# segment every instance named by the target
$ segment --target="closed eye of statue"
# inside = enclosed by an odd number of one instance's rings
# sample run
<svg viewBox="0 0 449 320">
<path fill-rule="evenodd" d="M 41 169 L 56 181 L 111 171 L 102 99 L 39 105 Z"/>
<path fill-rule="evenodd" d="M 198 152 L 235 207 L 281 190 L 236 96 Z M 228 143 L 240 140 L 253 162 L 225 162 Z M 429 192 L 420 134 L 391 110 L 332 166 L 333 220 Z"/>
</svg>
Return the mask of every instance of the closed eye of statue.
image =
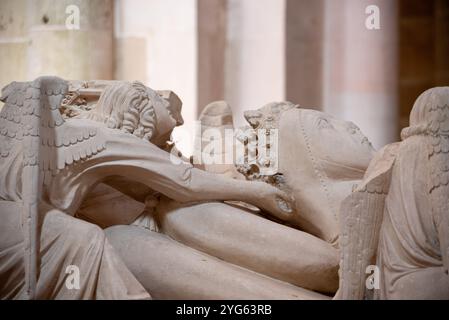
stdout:
<svg viewBox="0 0 449 320">
<path fill-rule="evenodd" d="M 328 129 L 333 128 L 333 127 L 328 120 L 328 119 L 320 117 L 320 118 L 317 119 L 316 124 L 319 129 Z"/>
</svg>

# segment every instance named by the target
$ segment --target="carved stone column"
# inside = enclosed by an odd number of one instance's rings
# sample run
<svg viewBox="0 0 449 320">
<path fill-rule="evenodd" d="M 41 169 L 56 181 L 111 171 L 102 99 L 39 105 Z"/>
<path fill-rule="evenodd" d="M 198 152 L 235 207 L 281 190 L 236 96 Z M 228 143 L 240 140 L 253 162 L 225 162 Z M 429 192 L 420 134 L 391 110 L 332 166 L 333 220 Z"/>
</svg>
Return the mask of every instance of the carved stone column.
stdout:
<svg viewBox="0 0 449 320">
<path fill-rule="evenodd" d="M 436 66 L 435 85 L 449 85 L 449 1 L 441 0 L 437 0 L 435 6 L 435 46 Z"/>
<path fill-rule="evenodd" d="M 397 117 L 398 101 L 397 93 L 398 65 L 397 61 L 398 51 L 398 24 L 397 20 L 398 10 L 396 0 L 344 0 L 338 1 L 326 0 L 325 9 L 325 20 L 324 75 L 324 111 L 353 122 L 357 124 L 370 139 L 374 146 L 378 148 L 388 143 L 398 139 Z M 380 29 L 369 29 L 364 25 L 372 12 L 366 13 L 366 8 L 371 5 L 379 7 Z"/>
<path fill-rule="evenodd" d="M 26 66 L 25 62 L 27 58 L 27 51 L 29 40 L 27 37 L 27 15 L 26 17 L 27 4 L 27 0 L 5 0 L 0 2 L 0 58 L 0 86 L 2 89 L 5 85 L 14 80 L 18 81 L 22 80 L 26 80 Z M 16 14 L 20 12 L 23 14 Z"/>
<path fill-rule="evenodd" d="M 56 75 L 68 79 L 113 79 L 113 0 L 107 0 L 1 0 L 0 5 L 0 53 L 2 58 L 0 62 L 0 83 L 1 87 L 14 80 L 31 80 L 41 75 Z M 72 24 L 78 22 L 75 16 L 79 13 L 79 27 Z M 70 25 L 66 25 L 67 19 Z"/>
<path fill-rule="evenodd" d="M 226 41 L 227 7 L 227 0 L 197 0 L 198 40 L 198 89 L 198 114 L 203 110 L 205 106 L 213 101 L 224 99 L 225 81 L 225 63 Z"/>
<path fill-rule="evenodd" d="M 255 109 L 269 102 L 285 100 L 285 0 L 228 0 L 226 63 L 225 98 L 232 108 L 235 116 L 234 122 L 237 126 L 245 124 L 243 117 L 243 110 Z"/>
<path fill-rule="evenodd" d="M 38 1 L 29 1 L 28 8 L 30 46 L 28 52 L 28 77 L 31 79 L 41 75 L 54 74 L 67 79 L 113 79 L 113 0 L 101 0 L 97 1 L 81 0 L 76 1 L 70 0 L 57 1 L 53 0 L 40 0 Z M 69 29 L 66 23 L 68 18 L 71 14 L 76 15 L 77 8 L 79 8 L 79 29 Z M 76 6 L 74 11 L 66 9 L 71 5 Z"/>
<path fill-rule="evenodd" d="M 286 84 L 286 100 L 299 104 L 304 107 L 321 110 L 323 103 L 323 60 L 325 13 L 324 8 L 325 0 L 287 0 L 286 5 L 285 33 L 286 41 L 286 62 L 285 70 Z"/>
</svg>

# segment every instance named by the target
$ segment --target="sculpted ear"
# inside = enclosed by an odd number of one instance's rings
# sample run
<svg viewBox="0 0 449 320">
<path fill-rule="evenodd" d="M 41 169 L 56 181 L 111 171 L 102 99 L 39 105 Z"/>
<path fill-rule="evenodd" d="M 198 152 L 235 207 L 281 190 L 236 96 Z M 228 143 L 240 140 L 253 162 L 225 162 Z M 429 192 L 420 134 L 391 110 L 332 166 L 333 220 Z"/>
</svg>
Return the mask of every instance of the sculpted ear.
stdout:
<svg viewBox="0 0 449 320">
<path fill-rule="evenodd" d="M 244 117 L 251 126 L 252 128 L 256 128 L 259 126 L 260 122 L 261 119 L 263 115 L 260 111 L 256 110 L 250 110 L 244 112 Z"/>
</svg>

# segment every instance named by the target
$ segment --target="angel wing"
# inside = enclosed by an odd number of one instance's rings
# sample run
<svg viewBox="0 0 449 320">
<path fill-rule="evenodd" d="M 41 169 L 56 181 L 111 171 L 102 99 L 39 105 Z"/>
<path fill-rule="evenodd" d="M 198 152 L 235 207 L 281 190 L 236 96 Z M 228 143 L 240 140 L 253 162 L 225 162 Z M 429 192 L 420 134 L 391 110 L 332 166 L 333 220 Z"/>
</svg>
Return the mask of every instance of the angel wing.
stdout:
<svg viewBox="0 0 449 320">
<path fill-rule="evenodd" d="M 336 296 L 337 299 L 365 299 L 366 269 L 368 265 L 375 264 L 376 255 L 378 244 L 380 228 L 382 222 L 384 209 L 385 199 L 389 189 L 392 170 L 397 150 L 399 143 L 395 143 L 386 146 L 378 152 L 370 164 L 362 182 L 342 203 L 340 211 L 340 228 L 341 232 L 340 239 L 340 283 L 339 290 Z"/>
<path fill-rule="evenodd" d="M 438 232 L 442 259 L 445 273 L 449 274 L 449 177 L 449 88 L 440 89 L 439 93 L 442 103 L 436 103 L 429 109 L 428 144 L 428 166 L 429 170 L 428 185 L 428 192 L 431 200 L 432 208 L 432 213 Z"/>
<path fill-rule="evenodd" d="M 0 162 L 11 164 L 19 159 L 17 155 L 22 155 L 22 167 L 21 178 L 16 183 L 21 183 L 22 216 L 25 244 L 25 281 L 27 298 L 35 299 L 38 270 L 39 235 L 38 230 L 38 208 L 42 198 L 44 183 L 60 170 L 73 163 L 103 150 L 105 146 L 105 140 L 95 126 L 83 125 L 78 122 L 65 122 L 60 114 L 59 107 L 64 96 L 67 92 L 68 86 L 67 82 L 57 77 L 41 77 L 31 82 L 14 82 L 6 86 L 2 91 L 1 101 L 5 103 L 0 113 Z"/>
<path fill-rule="evenodd" d="M 419 135 L 425 138 L 424 142 L 427 148 L 427 159 L 426 163 L 428 172 L 426 191 L 430 198 L 431 210 L 433 221 L 437 229 L 444 271 L 447 275 L 449 271 L 449 159 L 449 87 L 436 87 L 427 90 L 418 97 L 414 105 L 410 115 L 410 127 L 403 129 L 401 133 L 402 140 L 414 135 Z"/>
<path fill-rule="evenodd" d="M 24 165 L 39 165 L 40 171 L 50 171 L 54 173 L 68 165 L 97 153 L 103 149 L 105 145 L 103 137 L 99 137 L 100 133 L 95 125 L 86 125 L 86 122 L 74 121 L 65 122 L 59 110 L 61 101 L 67 92 L 67 82 L 57 77 L 41 77 L 32 82 L 14 82 L 3 88 L 1 100 L 6 103 L 0 113 L 0 137 L 2 145 L 1 157 L 8 157 L 10 151 L 14 145 L 27 143 L 25 137 L 32 137 L 31 144 L 24 147 Z"/>
</svg>

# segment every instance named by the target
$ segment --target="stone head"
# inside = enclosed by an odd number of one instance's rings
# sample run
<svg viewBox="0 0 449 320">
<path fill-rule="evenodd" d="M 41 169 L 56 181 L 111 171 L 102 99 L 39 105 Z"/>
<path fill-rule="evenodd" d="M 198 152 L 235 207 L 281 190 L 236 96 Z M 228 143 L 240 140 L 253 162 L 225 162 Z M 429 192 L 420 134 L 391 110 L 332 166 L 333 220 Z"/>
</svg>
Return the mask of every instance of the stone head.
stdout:
<svg viewBox="0 0 449 320">
<path fill-rule="evenodd" d="M 329 242 L 336 242 L 339 233 L 338 222 L 338 214 L 341 201 L 349 195 L 354 185 L 361 180 L 375 152 L 369 140 L 363 135 L 358 127 L 351 122 L 341 120 L 319 111 L 300 108 L 289 102 L 282 102 L 269 104 L 257 110 L 245 113 L 245 117 L 253 128 L 278 128 L 278 168 L 277 179 L 272 180 L 282 183 L 277 186 L 289 192 L 294 199 L 294 207 L 290 218 L 286 222 L 315 235 Z"/>
</svg>

